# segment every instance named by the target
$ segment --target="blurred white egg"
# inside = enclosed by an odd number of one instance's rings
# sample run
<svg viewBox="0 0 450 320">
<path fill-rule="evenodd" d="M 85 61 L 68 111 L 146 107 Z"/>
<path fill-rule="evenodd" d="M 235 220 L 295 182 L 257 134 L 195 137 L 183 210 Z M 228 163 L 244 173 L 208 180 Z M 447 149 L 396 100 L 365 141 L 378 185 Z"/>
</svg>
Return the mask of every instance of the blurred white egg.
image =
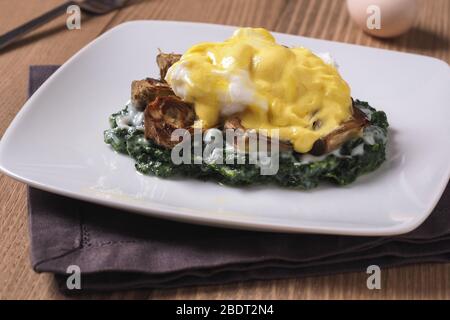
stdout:
<svg viewBox="0 0 450 320">
<path fill-rule="evenodd" d="M 417 12 L 417 0 L 347 0 L 347 6 L 352 19 L 366 32 L 374 36 L 386 38 L 395 37 L 407 32 L 414 24 Z"/>
</svg>

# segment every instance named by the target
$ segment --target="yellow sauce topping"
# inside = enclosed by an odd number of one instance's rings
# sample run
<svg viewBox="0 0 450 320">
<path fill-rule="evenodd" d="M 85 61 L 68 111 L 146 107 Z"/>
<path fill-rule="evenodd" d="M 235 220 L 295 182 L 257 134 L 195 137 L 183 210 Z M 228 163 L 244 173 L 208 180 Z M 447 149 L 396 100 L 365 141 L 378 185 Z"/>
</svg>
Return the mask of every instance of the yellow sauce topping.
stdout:
<svg viewBox="0 0 450 320">
<path fill-rule="evenodd" d="M 240 28 L 228 40 L 218 43 L 202 43 L 192 47 L 169 69 L 166 79 L 177 95 L 186 101 L 194 103 L 197 116 L 203 126 L 210 127 L 217 125 L 227 117 L 233 115 L 239 117 L 243 126 L 248 129 L 275 129 L 279 129 L 280 139 L 291 142 L 297 152 L 304 153 L 310 151 L 315 141 L 331 132 L 352 116 L 350 89 L 335 67 L 326 63 L 319 57 L 306 48 L 288 48 L 276 43 L 274 38 L 267 30 L 259 28 Z"/>
</svg>

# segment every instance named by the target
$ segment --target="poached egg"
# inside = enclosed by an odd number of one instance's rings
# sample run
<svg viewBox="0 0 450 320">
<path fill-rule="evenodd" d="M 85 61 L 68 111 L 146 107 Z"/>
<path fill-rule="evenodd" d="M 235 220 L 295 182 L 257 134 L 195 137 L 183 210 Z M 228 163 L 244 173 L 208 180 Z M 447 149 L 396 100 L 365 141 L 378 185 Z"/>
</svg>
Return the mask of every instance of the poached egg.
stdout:
<svg viewBox="0 0 450 320">
<path fill-rule="evenodd" d="M 315 141 L 333 131 L 352 116 L 352 101 L 349 85 L 342 79 L 335 64 L 329 59 L 323 59 L 308 49 L 302 47 L 290 48 L 277 44 L 274 38 L 267 30 L 260 28 L 240 28 L 235 31 L 232 37 L 222 42 L 208 42 L 195 45 L 182 55 L 181 59 L 170 67 L 165 78 L 177 96 L 185 101 L 193 103 L 198 120 L 195 125 L 207 128 L 218 126 L 228 117 L 237 116 L 246 129 L 265 129 L 269 134 L 277 128 L 280 139 L 291 143 L 295 151 L 302 153 L 310 151 Z"/>
</svg>

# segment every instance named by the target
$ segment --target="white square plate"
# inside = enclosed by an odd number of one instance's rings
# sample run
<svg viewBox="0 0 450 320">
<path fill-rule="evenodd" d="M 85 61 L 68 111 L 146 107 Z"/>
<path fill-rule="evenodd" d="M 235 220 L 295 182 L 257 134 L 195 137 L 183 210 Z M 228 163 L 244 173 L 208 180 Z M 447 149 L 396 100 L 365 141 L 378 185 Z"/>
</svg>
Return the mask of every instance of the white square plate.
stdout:
<svg viewBox="0 0 450 320">
<path fill-rule="evenodd" d="M 352 96 L 370 102 L 373 106 L 386 112 L 391 126 L 388 159 L 378 171 L 360 178 L 348 187 L 324 186 L 307 192 L 283 189 L 273 186 L 243 189 L 220 186 L 216 183 L 191 180 L 165 180 L 136 173 L 132 158 L 113 152 L 103 141 L 103 132 L 108 126 L 108 116 L 123 107 L 130 94 L 130 84 L 132 80 L 158 75 L 155 58 L 159 48 L 167 52 L 182 52 L 195 43 L 206 41 L 222 41 L 232 34 L 235 27 L 192 23 L 153 21 L 136 21 L 123 24 L 109 31 L 88 45 L 61 67 L 26 103 L 2 138 L 0 146 L 0 169 L 12 177 L 35 187 L 68 196 L 158 217 L 205 224 L 272 231 L 321 233 L 359 235 L 390 235 L 408 232 L 421 224 L 434 208 L 448 181 L 450 173 L 450 68 L 445 62 L 427 57 L 282 34 L 274 34 L 280 43 L 292 46 L 306 46 L 317 52 L 329 52 L 337 59 L 342 74 L 352 88 Z"/>
</svg>

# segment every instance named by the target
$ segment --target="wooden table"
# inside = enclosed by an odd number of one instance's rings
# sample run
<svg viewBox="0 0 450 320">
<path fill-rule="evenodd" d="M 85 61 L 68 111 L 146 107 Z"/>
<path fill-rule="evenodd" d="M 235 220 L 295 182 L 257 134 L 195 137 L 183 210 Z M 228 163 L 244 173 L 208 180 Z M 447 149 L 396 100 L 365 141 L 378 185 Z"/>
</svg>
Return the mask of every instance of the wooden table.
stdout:
<svg viewBox="0 0 450 320">
<path fill-rule="evenodd" d="M 420 14 L 415 28 L 409 34 L 395 40 L 378 40 L 365 35 L 349 19 L 344 0 L 186 0 L 150 0 L 139 1 L 121 10 L 97 17 L 83 17 L 81 30 L 67 30 L 65 26 L 65 16 L 34 32 L 7 51 L 0 53 L 0 86 L 1 90 L 0 111 L 0 135 L 2 135 L 27 98 L 28 67 L 32 64 L 62 64 L 82 47 L 107 30 L 125 21 L 141 19 L 161 19 L 195 21 L 244 26 L 261 26 L 275 31 L 429 55 L 450 62 L 450 0 L 420 0 Z M 427 264 L 382 270 L 382 290 L 369 291 L 366 287 L 367 276 L 364 272 L 311 278 L 267 281 L 256 281 L 218 286 L 197 287 L 166 290 L 147 290 L 83 295 L 84 298 L 156 298 L 261 299 L 396 299 L 450 299 L 450 264 Z M 30 267 L 25 185 L 0 174 L 0 198 L 1 210 L 0 233 L 0 299 L 58 299 L 65 298 L 58 292 L 51 275 L 34 273 Z M 61 0 L 16 0 L 0 2 L 0 34 L 59 4 Z"/>
</svg>

